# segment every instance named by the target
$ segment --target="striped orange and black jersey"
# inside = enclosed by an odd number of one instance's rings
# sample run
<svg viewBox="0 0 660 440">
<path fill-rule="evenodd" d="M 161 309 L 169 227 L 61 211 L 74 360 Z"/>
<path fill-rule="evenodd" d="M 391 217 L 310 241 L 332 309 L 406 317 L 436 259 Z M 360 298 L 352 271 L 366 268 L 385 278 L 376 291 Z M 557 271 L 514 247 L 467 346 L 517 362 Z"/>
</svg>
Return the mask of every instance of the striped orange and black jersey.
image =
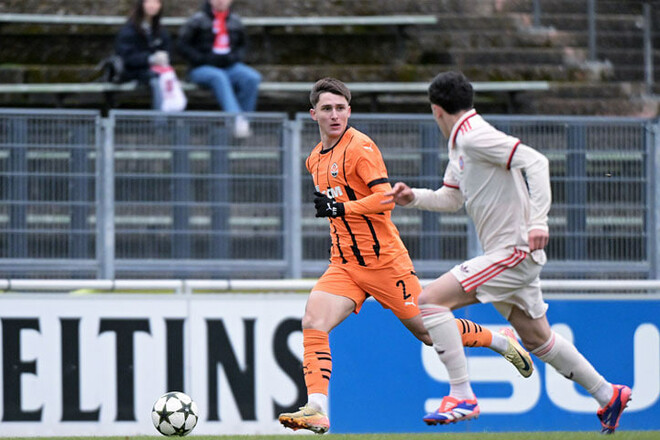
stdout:
<svg viewBox="0 0 660 440">
<path fill-rule="evenodd" d="M 383 194 L 391 189 L 385 164 L 377 146 L 369 137 L 350 126 L 335 145 L 330 149 L 322 151 L 322 143 L 317 144 L 306 161 L 306 167 L 312 176 L 316 190 L 344 204 L 345 212 L 343 217 L 329 218 L 332 243 L 331 262 L 372 267 L 378 267 L 407 251 L 400 238 L 398 230 L 391 220 L 391 210 L 395 204 L 384 205 L 380 203 Z"/>
</svg>

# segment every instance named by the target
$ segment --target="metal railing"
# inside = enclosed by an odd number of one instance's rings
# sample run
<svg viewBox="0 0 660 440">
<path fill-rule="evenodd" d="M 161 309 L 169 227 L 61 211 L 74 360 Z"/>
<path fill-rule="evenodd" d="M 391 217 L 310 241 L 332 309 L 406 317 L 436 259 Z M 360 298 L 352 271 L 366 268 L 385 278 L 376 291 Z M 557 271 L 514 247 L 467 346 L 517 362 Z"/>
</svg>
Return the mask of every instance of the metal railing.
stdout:
<svg viewBox="0 0 660 440">
<path fill-rule="evenodd" d="M 328 263 L 328 222 L 314 217 L 311 181 L 303 165 L 308 152 L 318 141 L 318 127 L 308 114 L 298 114 L 292 121 L 284 114 L 251 113 L 252 137 L 239 141 L 232 136 L 233 116 L 217 112 L 169 114 L 147 111 L 113 111 L 106 119 L 91 111 L 2 109 L 0 115 L 0 268 L 1 278 L 269 278 L 318 276 Z M 551 242 L 547 248 L 550 260 L 544 271 L 545 278 L 659 278 L 660 272 L 659 222 L 660 216 L 660 124 L 655 120 L 624 118 L 506 116 L 485 116 L 493 124 L 549 156 L 554 204 L 550 213 Z M 371 136 L 382 151 L 392 181 L 404 181 L 413 186 L 439 188 L 447 159 L 444 139 L 430 115 L 354 115 L 350 123 Z M 395 209 L 393 218 L 421 276 L 432 277 L 481 252 L 472 225 L 463 211 L 451 214 Z"/>
<path fill-rule="evenodd" d="M 314 287 L 317 279 L 218 279 L 214 280 L 194 279 L 104 279 L 85 280 L 73 279 L 0 279 L 0 291 L 5 293 L 60 294 L 70 294 L 77 295 L 99 293 L 156 293 L 182 295 L 215 293 L 262 292 L 266 293 L 285 292 L 307 292 Z M 640 298 L 660 297 L 660 280 L 638 280 L 634 279 L 618 280 L 584 280 L 543 279 L 540 286 L 547 294 L 546 299 L 569 293 L 573 298 L 577 294 L 588 294 L 591 299 L 597 294 L 605 298 L 623 295 L 628 299 L 635 295 Z M 421 279 L 420 283 L 424 286 L 430 283 L 435 279 Z M 104 294 L 99 298 L 107 298 Z"/>
</svg>

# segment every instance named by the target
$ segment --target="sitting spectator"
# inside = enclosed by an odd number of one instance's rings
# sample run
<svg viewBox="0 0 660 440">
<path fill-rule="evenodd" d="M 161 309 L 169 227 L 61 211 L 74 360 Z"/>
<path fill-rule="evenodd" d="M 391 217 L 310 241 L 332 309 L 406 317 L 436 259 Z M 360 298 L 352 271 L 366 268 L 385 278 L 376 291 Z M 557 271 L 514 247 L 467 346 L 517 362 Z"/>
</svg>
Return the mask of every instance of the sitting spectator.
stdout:
<svg viewBox="0 0 660 440">
<path fill-rule="evenodd" d="M 159 85 L 159 75 L 152 67 L 169 67 L 169 59 L 170 37 L 166 30 L 159 25 L 162 12 L 162 5 L 161 0 L 137 0 L 127 22 L 120 30 L 116 38 L 115 45 L 116 53 L 123 59 L 124 69 L 121 79 L 122 82 L 136 80 L 141 83 L 150 85 L 152 93 L 152 108 L 160 110 L 162 102 L 162 96 Z"/>
<path fill-rule="evenodd" d="M 224 112 L 239 113 L 235 119 L 234 134 L 237 138 L 250 136 L 249 122 L 240 113 L 255 111 L 261 77 L 260 73 L 243 63 L 246 50 L 246 34 L 240 17 L 229 10 L 233 0 L 205 0 L 200 8 L 184 25 L 180 31 L 177 47 L 179 51 L 188 62 L 190 67 L 188 78 L 192 82 L 212 90 L 219 105 Z"/>
</svg>

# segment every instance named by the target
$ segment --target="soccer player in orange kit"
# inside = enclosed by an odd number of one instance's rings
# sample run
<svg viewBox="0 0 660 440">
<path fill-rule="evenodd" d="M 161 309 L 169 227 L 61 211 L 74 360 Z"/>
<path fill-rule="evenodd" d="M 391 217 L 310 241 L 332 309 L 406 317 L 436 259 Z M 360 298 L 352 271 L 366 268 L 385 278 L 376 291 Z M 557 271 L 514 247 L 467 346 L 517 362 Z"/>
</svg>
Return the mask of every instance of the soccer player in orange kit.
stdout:
<svg viewBox="0 0 660 440">
<path fill-rule="evenodd" d="M 284 426 L 294 429 L 307 429 L 321 435 L 329 430 L 328 407 L 328 387 L 332 369 L 332 359 L 329 343 L 329 332 L 353 313 L 358 313 L 366 298 L 372 295 L 385 309 L 390 309 L 417 338 L 429 346 L 433 344 L 422 322 L 417 299 L 422 290 L 409 255 L 390 216 L 395 203 L 381 204 L 391 190 L 387 170 L 378 147 L 369 137 L 349 125 L 351 93 L 344 83 L 334 78 L 325 78 L 316 82 L 310 94 L 311 116 L 319 125 L 321 141 L 312 151 L 306 161 L 306 167 L 314 180 L 316 217 L 328 217 L 332 242 L 330 264 L 310 293 L 302 321 L 304 350 L 303 371 L 308 392 L 308 403 L 297 412 L 280 414 L 279 420 Z M 466 346 L 486 346 L 500 353 L 527 378 L 532 372 L 531 357 L 508 332 L 495 333 L 467 320 L 456 320 Z"/>
</svg>

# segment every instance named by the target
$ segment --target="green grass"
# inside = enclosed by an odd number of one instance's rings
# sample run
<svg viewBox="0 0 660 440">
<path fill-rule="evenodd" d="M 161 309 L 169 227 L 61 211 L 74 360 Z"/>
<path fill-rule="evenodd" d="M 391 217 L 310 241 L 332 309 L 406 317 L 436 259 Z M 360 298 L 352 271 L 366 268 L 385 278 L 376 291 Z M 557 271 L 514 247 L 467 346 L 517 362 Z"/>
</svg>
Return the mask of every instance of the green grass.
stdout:
<svg viewBox="0 0 660 440">
<path fill-rule="evenodd" d="M 241 435 L 219 436 L 194 436 L 186 437 L 192 440 L 290 440 L 296 438 L 314 438 L 332 440 L 591 440 L 609 438 L 603 436 L 598 432 L 528 432 L 494 433 L 443 433 L 439 431 L 434 433 L 424 434 L 329 434 L 322 436 L 307 436 L 303 437 L 287 435 Z M 660 440 L 660 431 L 617 431 L 613 440 Z M 163 436 L 137 436 L 135 437 L 52 437 L 48 439 L 67 440 L 129 440 L 162 440 Z M 18 438 L 4 437 L 3 440 L 45 440 L 45 437 L 25 438 Z"/>
</svg>

